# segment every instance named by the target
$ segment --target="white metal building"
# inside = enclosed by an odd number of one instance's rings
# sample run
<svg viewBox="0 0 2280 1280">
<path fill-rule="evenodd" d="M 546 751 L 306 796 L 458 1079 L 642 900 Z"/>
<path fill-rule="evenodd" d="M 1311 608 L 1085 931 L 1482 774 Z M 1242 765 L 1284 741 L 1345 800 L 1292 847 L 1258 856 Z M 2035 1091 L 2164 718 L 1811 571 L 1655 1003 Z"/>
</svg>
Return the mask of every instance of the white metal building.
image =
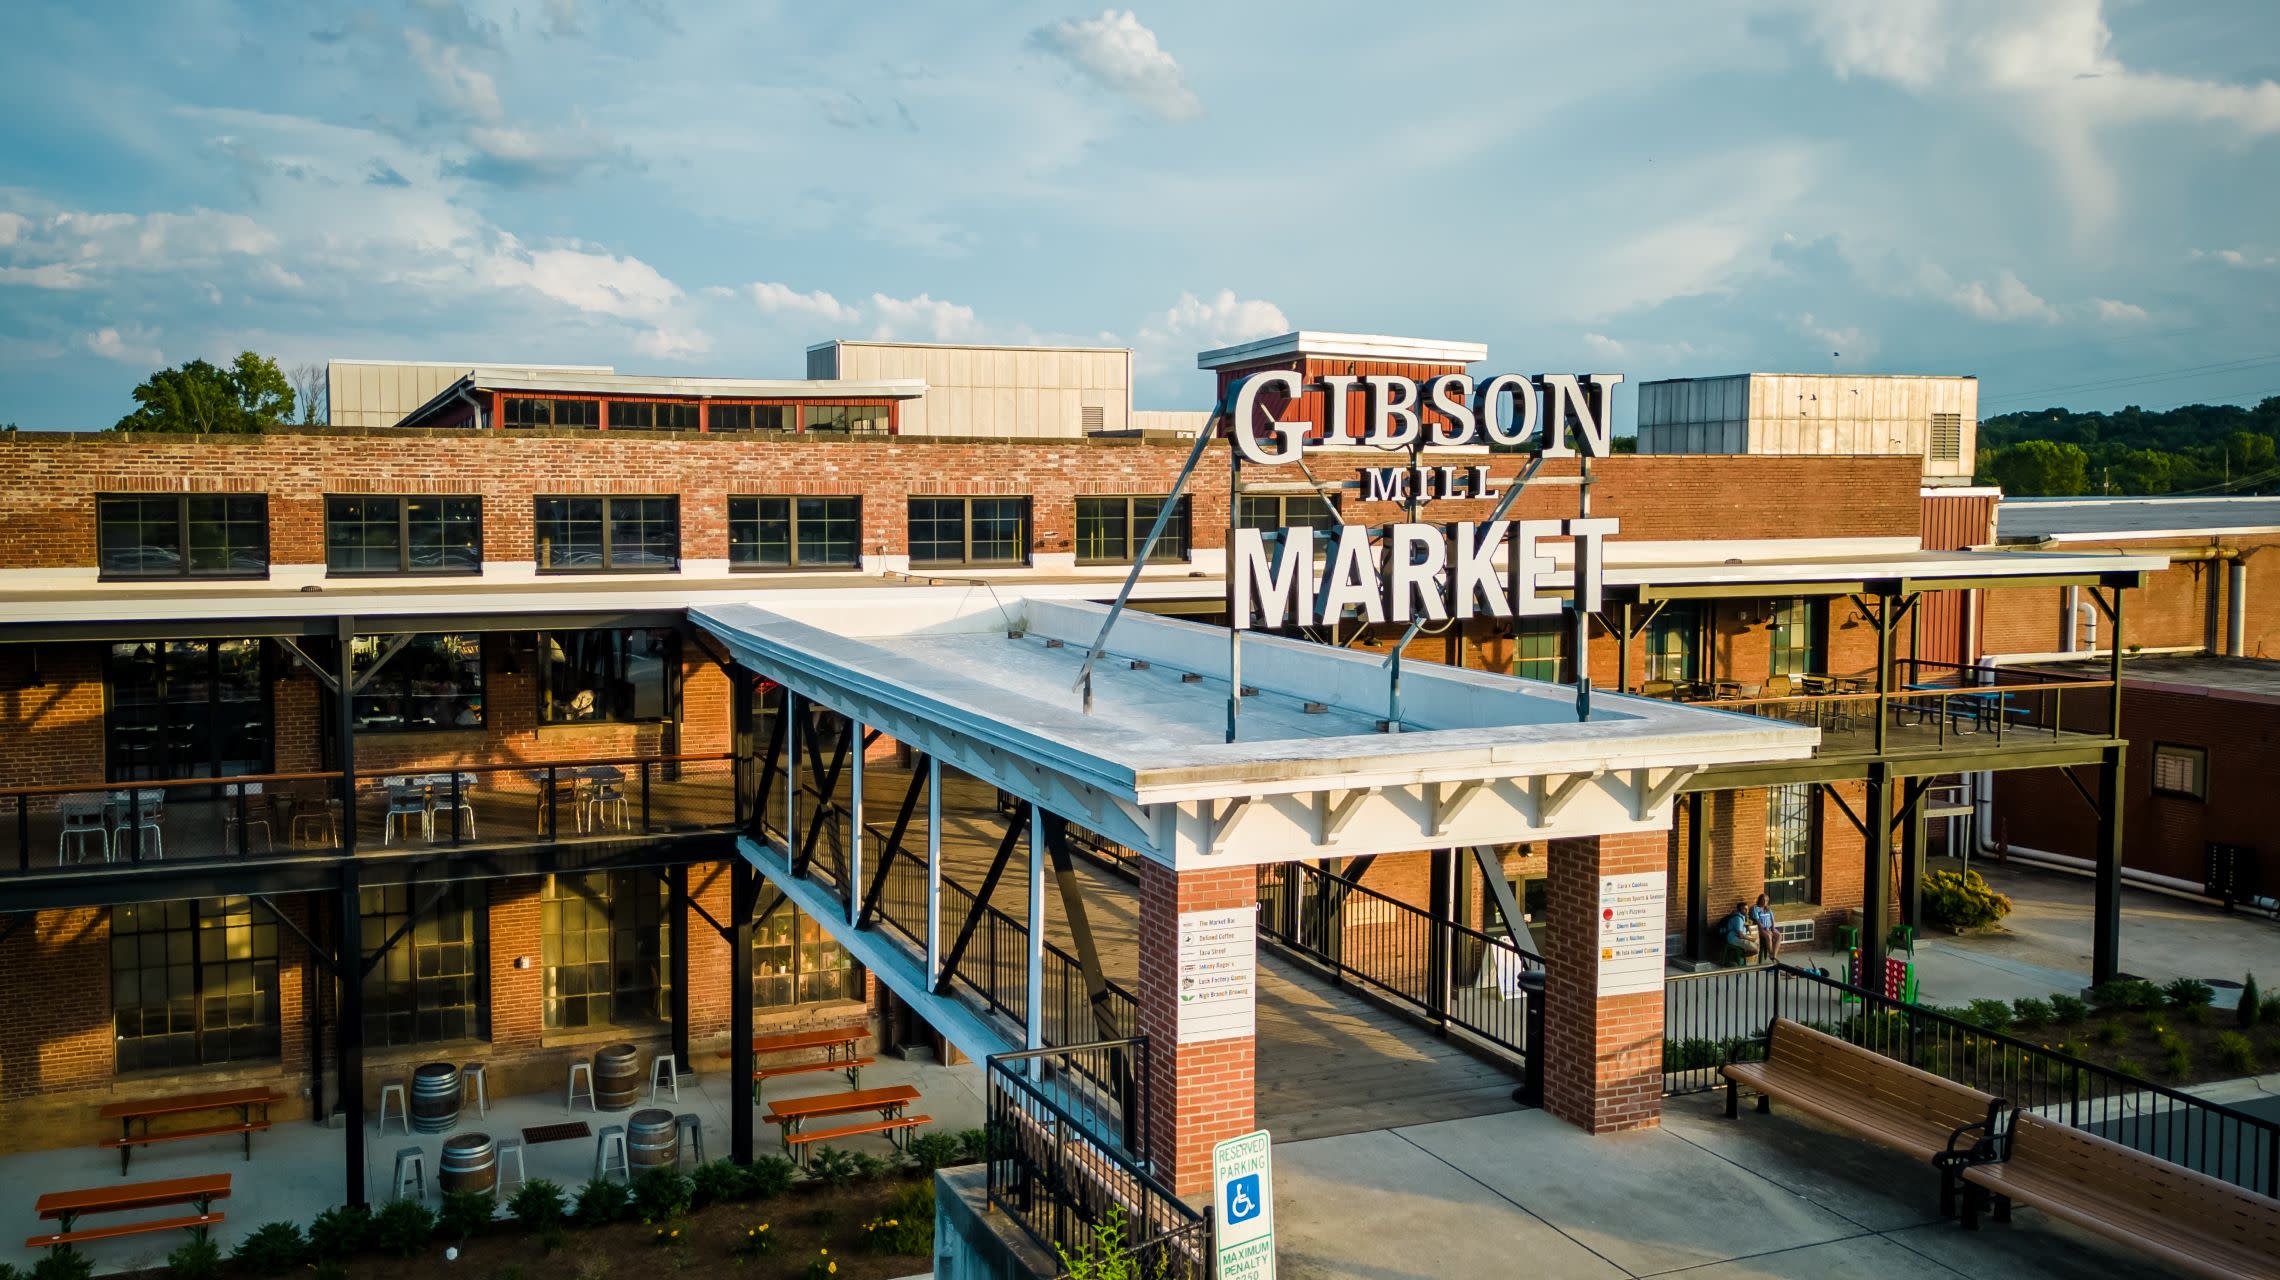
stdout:
<svg viewBox="0 0 2280 1280">
<path fill-rule="evenodd" d="M 1638 452 L 1667 454 L 1860 455 L 1913 454 L 1924 459 L 1924 480 L 1934 484 L 1967 483 L 1976 465 L 1977 378 L 1948 375 L 1831 375 L 1751 373 L 1645 382 L 1638 387 Z"/>
</svg>

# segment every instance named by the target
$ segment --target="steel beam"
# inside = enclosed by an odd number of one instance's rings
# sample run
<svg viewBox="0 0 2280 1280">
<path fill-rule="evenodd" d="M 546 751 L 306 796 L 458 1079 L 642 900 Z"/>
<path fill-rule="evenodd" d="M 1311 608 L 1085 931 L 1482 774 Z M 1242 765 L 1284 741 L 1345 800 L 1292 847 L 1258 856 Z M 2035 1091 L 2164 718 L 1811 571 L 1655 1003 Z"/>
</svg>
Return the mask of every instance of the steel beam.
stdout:
<svg viewBox="0 0 2280 1280">
<path fill-rule="evenodd" d="M 338 1080 L 344 1123 L 344 1203 L 353 1205 L 367 1203 L 365 1114 L 363 1068 L 364 1030 L 364 999 L 361 973 L 343 972 L 338 973 Z M 338 893 L 339 935 L 344 951 L 361 938 L 361 915 L 359 869 L 353 860 L 343 860 L 339 868 Z"/>
<path fill-rule="evenodd" d="M 935 976 L 933 989 L 936 994 L 945 993 L 967 946 L 990 904 L 997 886 L 1024 831 L 1033 807 L 1027 800 L 1018 800 L 989 869 L 975 896 L 975 903 L 963 922 L 953 944 L 942 956 L 940 967 Z"/>
<path fill-rule="evenodd" d="M 1532 936 L 1526 929 L 1523 914 L 1502 868 L 1499 856 L 1490 846 L 1474 845 L 1472 850 L 1488 891 L 1503 921 L 1508 939 L 1523 955 L 1537 955 Z"/>
<path fill-rule="evenodd" d="M 1921 778 L 1903 779 L 1903 812 L 1897 820 L 1902 824 L 1901 839 L 1900 901 L 1902 922 L 1915 930 L 1921 931 L 1921 887 L 1927 844 L 1922 804 L 1928 788 L 1928 780 Z"/>
<path fill-rule="evenodd" d="M 2092 985 L 2115 980 L 2120 974 L 2121 873 L 2125 834 L 2123 809 L 2126 747 L 2116 746 L 2108 750 L 2100 766 L 2102 804 L 2099 808 L 2094 892 Z"/>
<path fill-rule="evenodd" d="M 1867 783 L 1866 812 L 1863 818 L 1864 853 L 1862 899 L 1862 927 L 1860 933 L 1861 973 L 1857 976 L 1866 989 L 1881 990 L 1891 899 L 1889 780 L 1882 766 L 1872 768 Z"/>
<path fill-rule="evenodd" d="M 921 755 L 914 758 L 910 781 L 898 811 L 895 823 L 883 845 L 868 893 L 863 896 L 855 922 L 856 929 L 868 928 L 878 914 L 880 900 L 886 886 L 890 870 L 896 858 L 903 853 L 902 842 L 914 814 L 919 796 L 929 790 L 928 783 L 932 773 L 931 758 Z M 930 801 L 930 815 L 938 810 L 938 804 Z"/>
<path fill-rule="evenodd" d="M 668 945 L 672 954 L 672 989 L 670 995 L 670 1042 L 677 1073 L 693 1070 L 693 1061 L 690 1055 L 690 1014 L 689 993 L 691 985 L 688 920 L 690 900 L 687 865 L 671 867 L 665 872 L 668 889 Z"/>
<path fill-rule="evenodd" d="M 820 776 L 816 810 L 805 838 L 801 843 L 795 873 L 804 877 L 811 866 L 816 842 L 826 829 L 835 800 L 838 781 L 845 768 L 851 747 L 857 739 L 852 720 L 841 737 L 828 767 L 821 763 L 820 731 L 806 734 L 810 767 Z M 838 868 L 844 880 L 845 866 Z"/>
<path fill-rule="evenodd" d="M 1045 999 L 1044 958 L 1046 949 L 1045 888 L 1046 841 L 1042 829 L 1043 810 L 1030 806 L 1026 826 L 1028 847 L 1024 1017 L 1026 1049 L 1044 1049 L 1044 1009 Z M 1030 1061 L 1032 1079 L 1042 1081 L 1045 1063 L 1041 1057 Z"/>
<path fill-rule="evenodd" d="M 1708 959 L 1709 941 L 1709 915 L 1708 894 L 1710 870 L 1710 841 L 1707 827 L 1708 807 L 1705 792 L 1691 792 L 1684 797 L 1688 830 L 1685 848 L 1687 876 L 1685 945 L 1688 958 L 1697 961 Z"/>
<path fill-rule="evenodd" d="M 941 863 L 941 839 L 942 817 L 939 760 L 929 754 L 926 758 L 928 808 L 927 851 L 926 867 L 927 875 L 925 937 L 925 981 L 929 991 L 939 990 L 942 976 L 940 939 Z"/>
<path fill-rule="evenodd" d="M 754 1069 L 754 1001 L 751 970 L 754 922 L 760 879 L 758 871 L 740 855 L 731 861 L 730 991 L 731 1013 L 730 1042 L 731 1083 L 729 1093 L 731 1158 L 740 1165 L 750 1165 L 754 1157 L 754 1107 L 750 1092 Z"/>
<path fill-rule="evenodd" d="M 1119 1038 L 1124 1033 L 1115 1027 L 1109 1015 L 1109 990 L 1084 899 L 1082 882 L 1076 870 L 1067 835 L 1067 820 L 1048 812 L 1042 814 L 1045 840 L 1068 928 L 1086 987 L 1099 1039 L 1108 1040 Z"/>
</svg>

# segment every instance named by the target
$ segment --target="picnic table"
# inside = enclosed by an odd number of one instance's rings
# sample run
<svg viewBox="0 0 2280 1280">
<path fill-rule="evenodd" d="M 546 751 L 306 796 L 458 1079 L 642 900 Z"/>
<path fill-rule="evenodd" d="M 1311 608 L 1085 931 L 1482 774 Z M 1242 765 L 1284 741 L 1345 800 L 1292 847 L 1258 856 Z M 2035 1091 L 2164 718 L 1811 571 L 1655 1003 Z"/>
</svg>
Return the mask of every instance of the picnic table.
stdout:
<svg viewBox="0 0 2280 1280">
<path fill-rule="evenodd" d="M 826 1055 L 823 1060 L 770 1067 L 755 1067 L 753 1074 L 753 1102 L 759 1103 L 763 1081 L 778 1076 L 823 1071 L 843 1071 L 851 1089 L 860 1089 L 860 1069 L 874 1063 L 876 1059 L 858 1056 L 858 1047 L 867 1030 L 859 1025 L 755 1037 L 752 1043 L 754 1054 L 785 1053 L 822 1049 Z"/>
<path fill-rule="evenodd" d="M 284 1100 L 284 1095 L 266 1087 L 254 1087 L 117 1102 L 101 1108 L 100 1117 L 121 1122 L 120 1137 L 103 1139 L 98 1146 L 120 1150 L 122 1176 L 127 1172 L 134 1146 L 236 1133 L 243 1136 L 245 1159 L 250 1160 L 251 1133 L 269 1128 L 268 1106 Z M 152 1133 L 149 1122 L 158 1117 L 235 1108 L 240 1116 L 236 1124 Z M 257 1106 L 262 1113 L 258 1119 L 252 1113 Z M 139 1120 L 142 1126 L 139 1135 L 134 1128 Z"/>
<path fill-rule="evenodd" d="M 782 1100 L 770 1104 L 766 1119 L 779 1126 L 785 1148 L 804 1160 L 804 1147 L 825 1139 L 884 1132 L 895 1146 L 902 1146 L 901 1136 L 917 1126 L 931 1122 L 930 1117 L 906 1115 L 907 1107 L 921 1099 L 917 1089 L 907 1084 Z M 876 1111 L 879 1119 L 817 1131 L 805 1130 L 806 1120 L 861 1114 Z"/>
<path fill-rule="evenodd" d="M 34 1205 L 39 1219 L 57 1221 L 58 1231 L 27 1238 L 25 1248 L 57 1247 L 97 1240 L 177 1229 L 199 1230 L 223 1220 L 223 1214 L 210 1209 L 211 1202 L 231 1195 L 231 1175 L 218 1174 L 43 1194 Z M 178 1206 L 187 1205 L 195 1211 L 189 1216 L 121 1223 L 83 1231 L 75 1230 L 78 1219 L 86 1215 Z"/>
</svg>

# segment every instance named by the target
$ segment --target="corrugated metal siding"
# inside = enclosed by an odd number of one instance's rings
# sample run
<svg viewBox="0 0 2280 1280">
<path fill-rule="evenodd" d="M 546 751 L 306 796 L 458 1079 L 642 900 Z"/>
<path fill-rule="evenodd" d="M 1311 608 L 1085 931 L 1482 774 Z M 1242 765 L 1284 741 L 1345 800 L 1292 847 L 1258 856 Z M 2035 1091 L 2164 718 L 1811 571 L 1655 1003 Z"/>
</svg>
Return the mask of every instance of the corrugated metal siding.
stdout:
<svg viewBox="0 0 2280 1280">
<path fill-rule="evenodd" d="M 1927 550 L 1959 550 L 1993 542 L 1996 496 L 1972 494 L 1958 495 L 1927 494 L 1921 499 L 1922 545 Z M 1976 661 L 1981 649 L 1979 636 L 1965 634 L 1969 614 L 1964 591 L 1927 592 L 1918 605 L 1922 620 L 1919 626 L 1920 647 L 1917 656 L 1928 660 L 1966 664 Z"/>
</svg>

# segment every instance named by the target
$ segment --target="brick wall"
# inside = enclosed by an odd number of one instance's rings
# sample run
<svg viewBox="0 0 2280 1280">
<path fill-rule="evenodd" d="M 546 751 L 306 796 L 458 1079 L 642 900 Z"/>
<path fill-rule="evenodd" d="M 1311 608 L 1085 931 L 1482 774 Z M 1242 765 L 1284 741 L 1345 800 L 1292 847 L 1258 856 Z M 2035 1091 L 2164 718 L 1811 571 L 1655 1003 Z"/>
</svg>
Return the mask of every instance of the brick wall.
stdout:
<svg viewBox="0 0 2280 1280">
<path fill-rule="evenodd" d="M 1178 1044 L 1178 917 L 1181 912 L 1253 907 L 1256 901 L 1255 869 L 1240 867 L 1177 874 L 1149 859 L 1139 860 L 1138 995 L 1140 1029 L 1149 1041 L 1150 1106 L 1149 1129 L 1150 1156 L 1171 1176 L 1175 1191 L 1189 1196 L 1209 1189 L 1212 1145 L 1255 1128 L 1255 1041 L 1252 1037 Z"/>
<path fill-rule="evenodd" d="M 1663 995 L 1660 987 L 1646 993 L 1601 997 L 1595 992 L 1600 964 L 1599 878 L 1662 870 L 1667 854 L 1667 833 L 1649 832 L 1553 841 L 1549 855 L 1547 969 L 1544 1063 L 1544 1106 L 1551 1113 L 1594 1134 L 1659 1126 L 1662 1081 Z"/>
<path fill-rule="evenodd" d="M 2215 639 L 2219 652 L 2225 646 L 2231 603 L 2226 594 L 2227 566 L 2222 562 L 2180 562 L 2152 575 L 2144 588 L 2129 592 L 2125 602 L 2124 645 L 2151 649 L 2206 646 L 2209 642 L 2208 605 L 2213 592 L 2220 606 Z M 2117 538 L 2109 544 L 2129 551 L 2202 548 L 2216 543 L 2241 550 L 2247 567 L 2246 656 L 2280 658 L 2280 535 L 2253 535 L 2125 541 Z M 2063 588 L 1982 592 L 1984 649 L 1989 654 L 2047 653 L 2064 651 L 2067 632 L 2063 614 Z M 2101 615 L 2098 624 L 2098 648 L 2108 647 L 2109 626 Z"/>
</svg>

